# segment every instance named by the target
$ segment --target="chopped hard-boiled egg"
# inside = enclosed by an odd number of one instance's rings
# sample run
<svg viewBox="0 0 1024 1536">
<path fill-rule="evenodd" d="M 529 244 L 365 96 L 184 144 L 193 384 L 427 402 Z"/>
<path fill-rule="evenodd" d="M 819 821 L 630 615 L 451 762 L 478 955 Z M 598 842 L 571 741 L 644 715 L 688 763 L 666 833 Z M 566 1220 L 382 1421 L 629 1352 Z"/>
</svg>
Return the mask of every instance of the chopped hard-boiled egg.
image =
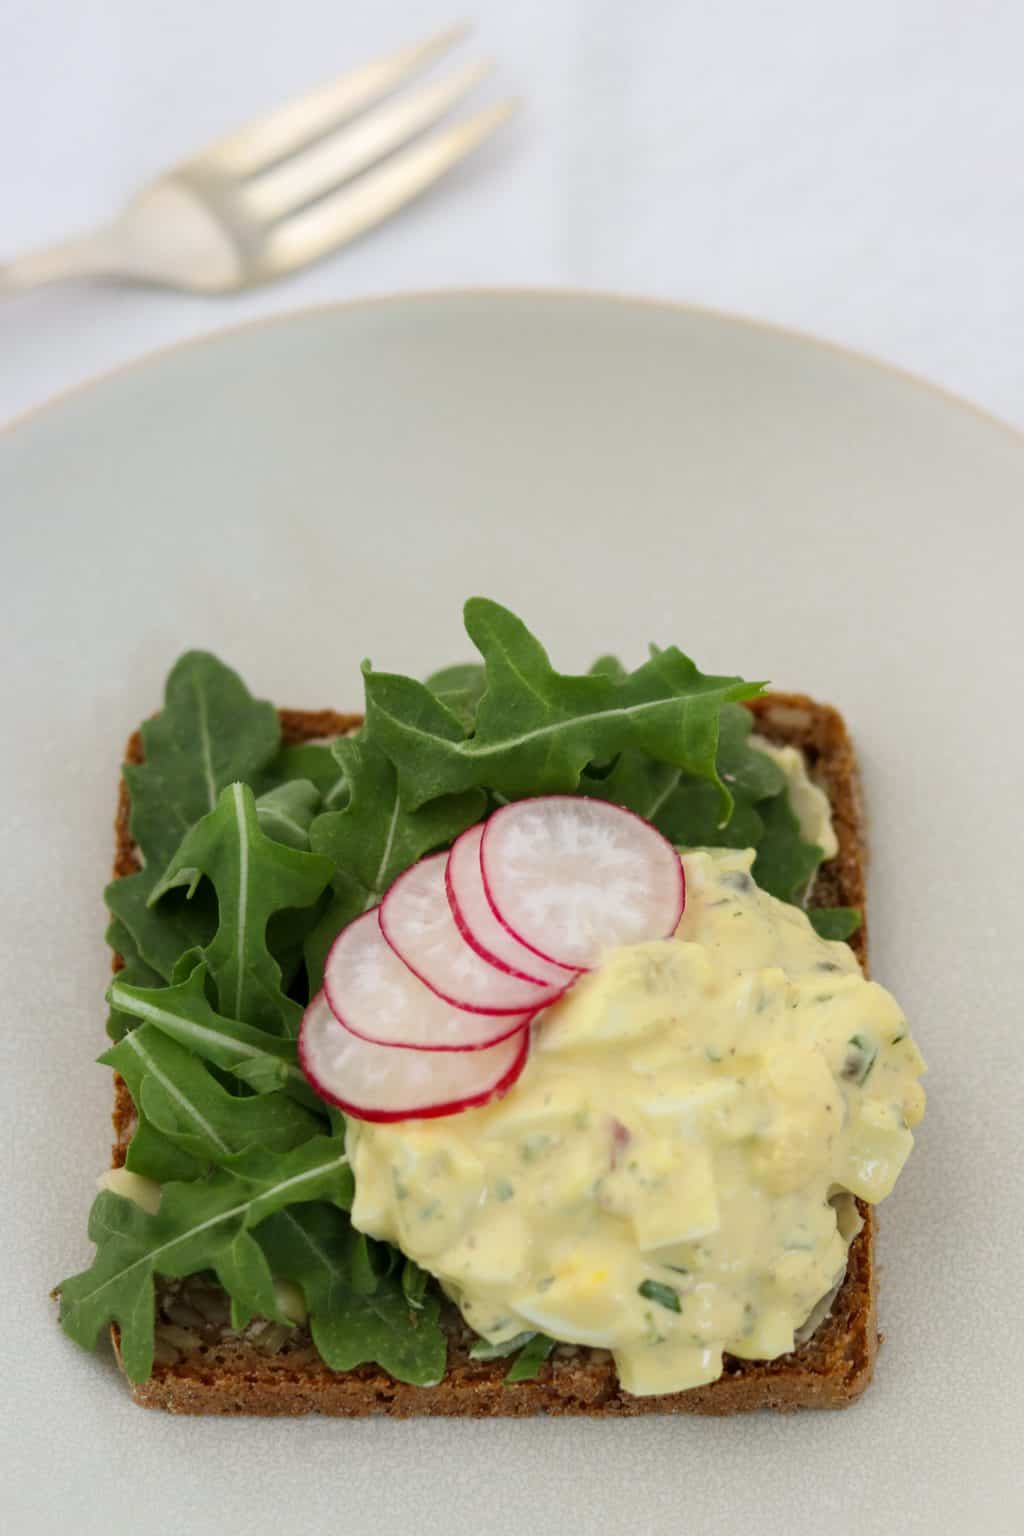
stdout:
<svg viewBox="0 0 1024 1536">
<path fill-rule="evenodd" d="M 348 1146 L 356 1179 L 354 1225 L 399 1246 L 442 1281 L 472 1327 L 496 1344 L 533 1329 L 565 1342 L 610 1348 L 625 1391 L 640 1393 L 679 1391 L 717 1377 L 724 1351 L 746 1358 L 774 1357 L 793 1348 L 794 1337 L 841 1277 L 855 1227 L 840 1191 L 874 1202 L 892 1190 L 925 1102 L 917 1078 L 924 1067 L 897 1002 L 883 988 L 864 979 L 849 947 L 818 938 L 804 914 L 760 891 L 751 877 L 752 853 L 709 849 L 684 855 L 688 905 L 675 937 L 613 950 L 534 1023 L 534 1048 L 523 1074 L 504 1098 L 453 1117 L 391 1124 L 349 1123 Z"/>
</svg>

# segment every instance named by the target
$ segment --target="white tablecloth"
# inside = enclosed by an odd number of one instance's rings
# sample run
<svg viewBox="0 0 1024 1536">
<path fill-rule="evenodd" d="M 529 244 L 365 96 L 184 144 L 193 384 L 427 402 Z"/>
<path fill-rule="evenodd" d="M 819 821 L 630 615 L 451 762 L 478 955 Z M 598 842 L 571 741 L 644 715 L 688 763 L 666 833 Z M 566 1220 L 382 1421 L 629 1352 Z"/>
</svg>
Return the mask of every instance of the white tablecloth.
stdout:
<svg viewBox="0 0 1024 1536">
<path fill-rule="evenodd" d="M 118 287 L 68 285 L 0 302 L 0 420 L 154 348 L 269 312 L 374 293 L 458 285 L 561 285 L 630 291 L 740 312 L 824 336 L 925 376 L 1018 425 L 1024 425 L 1024 5 L 1018 0 L 719 0 L 476 0 L 477 37 L 459 51 L 492 54 L 499 67 L 485 94 L 520 93 L 527 108 L 495 143 L 392 225 L 290 282 L 243 297 L 212 300 Z M 99 220 L 147 177 L 211 137 L 336 71 L 449 21 L 438 0 L 376 0 L 373 5 L 316 0 L 221 0 L 5 0 L 0 30 L 0 257 Z"/>
</svg>

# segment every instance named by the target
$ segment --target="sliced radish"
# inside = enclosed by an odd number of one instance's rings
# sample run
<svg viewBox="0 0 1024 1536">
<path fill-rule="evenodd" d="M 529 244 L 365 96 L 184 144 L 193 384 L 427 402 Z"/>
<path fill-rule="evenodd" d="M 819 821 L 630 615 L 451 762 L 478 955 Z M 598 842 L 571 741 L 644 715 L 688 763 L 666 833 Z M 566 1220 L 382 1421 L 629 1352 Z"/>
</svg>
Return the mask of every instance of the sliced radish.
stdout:
<svg viewBox="0 0 1024 1536">
<path fill-rule="evenodd" d="M 455 1007 L 435 995 L 407 967 L 383 938 L 376 908 L 350 923 L 333 943 L 325 964 L 324 991 L 330 1008 L 341 1025 L 351 1033 L 373 1043 L 425 1052 L 459 1052 L 483 1050 L 523 1029 L 537 1008 L 499 1016 L 481 1014 Z"/>
<path fill-rule="evenodd" d="M 445 883 L 446 853 L 423 858 L 399 876 L 388 891 L 379 910 L 380 927 L 387 942 L 414 975 L 437 996 L 453 1006 L 481 1014 L 504 1015 L 538 1009 L 553 1001 L 571 978 L 565 977 L 559 986 L 543 985 L 509 973 L 485 961 L 462 937 L 450 907 Z"/>
<path fill-rule="evenodd" d="M 450 907 L 458 929 L 470 947 L 488 963 L 509 974 L 539 985 L 565 987 L 577 973 L 545 960 L 525 948 L 497 918 L 487 897 L 481 867 L 480 851 L 484 828 L 479 824 L 470 828 L 457 839 L 449 853 L 445 871 L 446 888 Z"/>
<path fill-rule="evenodd" d="M 390 1048 L 361 1039 L 339 1023 L 322 991 L 311 1001 L 302 1021 L 298 1045 L 299 1063 L 316 1094 L 353 1116 L 369 1121 L 386 1122 L 414 1118 L 434 1118 L 478 1106 L 508 1089 L 522 1072 L 529 1051 L 529 1030 L 525 1028 L 489 1049 L 448 1054 L 442 1057 L 415 1050 Z"/>
<path fill-rule="evenodd" d="M 496 811 L 485 825 L 481 846 L 481 865 L 486 892 L 497 918 L 523 946 L 550 962 L 583 970 L 596 966 L 609 948 L 670 936 L 681 918 L 686 897 L 680 855 L 654 827 L 640 817 L 612 803 L 579 796 L 547 796 L 515 802 Z"/>
</svg>

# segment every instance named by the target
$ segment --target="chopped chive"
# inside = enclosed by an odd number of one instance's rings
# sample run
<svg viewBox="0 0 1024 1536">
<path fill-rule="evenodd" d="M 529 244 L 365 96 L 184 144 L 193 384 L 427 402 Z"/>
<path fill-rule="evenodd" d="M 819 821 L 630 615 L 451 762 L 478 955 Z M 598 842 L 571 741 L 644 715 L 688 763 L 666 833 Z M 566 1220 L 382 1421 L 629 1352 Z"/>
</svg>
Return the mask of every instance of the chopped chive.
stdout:
<svg viewBox="0 0 1024 1536">
<path fill-rule="evenodd" d="M 846 1059 L 841 1071 L 841 1077 L 862 1086 L 870 1074 L 878 1054 L 877 1046 L 869 1039 L 856 1033 L 848 1042 Z"/>
<path fill-rule="evenodd" d="M 680 1313 L 682 1309 L 678 1292 L 672 1287 L 652 1279 L 646 1279 L 638 1287 L 638 1293 L 643 1297 L 673 1312 Z"/>
<path fill-rule="evenodd" d="M 534 1379 L 538 1373 L 540 1365 L 546 1360 L 555 1347 L 556 1341 L 538 1332 L 523 1348 L 504 1378 L 506 1383 L 513 1383 Z"/>
</svg>

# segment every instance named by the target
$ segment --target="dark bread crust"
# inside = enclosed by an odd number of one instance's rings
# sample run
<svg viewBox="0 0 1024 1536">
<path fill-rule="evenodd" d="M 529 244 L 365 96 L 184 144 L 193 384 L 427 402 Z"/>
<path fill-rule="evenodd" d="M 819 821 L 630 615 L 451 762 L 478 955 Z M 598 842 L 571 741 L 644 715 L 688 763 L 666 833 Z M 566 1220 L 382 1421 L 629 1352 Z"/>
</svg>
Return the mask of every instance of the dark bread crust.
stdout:
<svg viewBox="0 0 1024 1536">
<path fill-rule="evenodd" d="M 223 1330 L 172 1364 L 157 1363 L 149 1381 L 131 1389 L 136 1403 L 183 1414 L 299 1415 L 311 1412 L 344 1417 L 382 1413 L 398 1417 L 421 1415 L 482 1417 L 573 1414 L 631 1416 L 661 1412 L 725 1415 L 765 1408 L 780 1410 L 844 1407 L 861 1395 L 871 1378 L 877 1351 L 875 1225 L 872 1208 L 857 1201 L 864 1225 L 851 1244 L 846 1277 L 829 1315 L 811 1339 L 786 1356 L 770 1361 L 743 1361 L 727 1356 L 722 1377 L 705 1386 L 663 1396 L 633 1397 L 621 1391 L 609 1353 L 600 1350 L 559 1348 L 533 1381 L 505 1386 L 506 1361 L 472 1362 L 465 1332 L 451 1317 L 447 1375 L 437 1387 L 421 1388 L 396 1382 L 375 1365 L 336 1374 L 322 1362 L 302 1329 L 275 1354 L 265 1354 L 249 1340 Z M 840 713 L 801 695 L 774 693 L 751 702 L 758 730 L 773 740 L 802 748 L 811 773 L 829 795 L 840 851 L 820 870 L 813 893 L 815 904 L 864 906 L 867 848 L 858 774 L 852 745 Z M 281 710 L 284 740 L 294 742 L 342 733 L 360 723 L 359 715 Z M 129 826 L 129 799 L 122 780 L 116 820 L 115 876 L 133 873 L 138 866 Z M 134 1124 L 133 1106 L 124 1082 L 116 1079 L 113 1163 L 121 1166 Z M 850 941 L 866 968 L 866 925 Z M 138 732 L 127 743 L 126 762 L 143 760 Z"/>
</svg>

